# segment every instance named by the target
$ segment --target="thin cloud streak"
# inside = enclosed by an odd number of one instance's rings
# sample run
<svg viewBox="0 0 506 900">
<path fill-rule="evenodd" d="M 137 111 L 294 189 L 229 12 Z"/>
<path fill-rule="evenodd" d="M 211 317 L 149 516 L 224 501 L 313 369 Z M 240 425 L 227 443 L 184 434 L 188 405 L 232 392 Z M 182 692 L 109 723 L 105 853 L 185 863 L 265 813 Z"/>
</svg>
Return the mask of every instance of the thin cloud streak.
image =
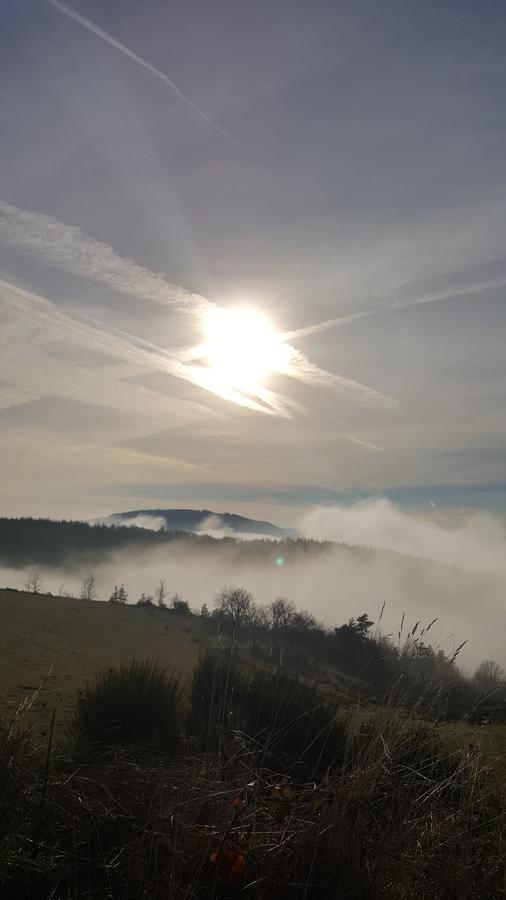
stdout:
<svg viewBox="0 0 506 900">
<path fill-rule="evenodd" d="M 461 296 L 466 296 L 506 286 L 506 277 L 477 283 L 470 285 L 461 285 L 449 287 L 448 289 L 409 300 L 402 300 L 390 303 L 371 309 L 326 320 L 322 322 L 289 332 L 284 335 L 287 340 L 292 340 L 320 333 L 333 328 L 340 327 L 355 321 L 372 316 L 393 311 L 439 302 Z"/>
<path fill-rule="evenodd" d="M 86 235 L 79 228 L 62 223 L 53 217 L 18 208 L 0 199 L 0 237 L 7 245 L 19 248 L 45 262 L 104 285 L 118 292 L 170 307 L 197 317 L 216 305 L 201 295 L 191 293 L 167 281 L 164 276 L 150 271 L 128 259 L 118 256 L 111 247 Z M 129 346 L 149 348 L 148 358 L 161 353 L 165 366 L 171 358 L 171 374 L 193 383 L 224 399 L 259 412 L 290 417 L 293 411 L 302 409 L 299 404 L 259 386 L 256 392 L 256 400 L 228 385 L 220 383 L 215 373 L 207 368 L 188 364 L 193 357 L 193 350 L 186 348 L 171 357 L 165 350 L 119 330 L 108 327 L 109 333 L 127 339 Z M 397 408 L 397 401 L 353 380 L 327 372 L 309 361 L 301 351 L 289 346 L 290 362 L 285 374 L 307 384 L 335 389 L 355 402 L 391 409 Z M 95 344 L 104 338 L 106 326 L 95 320 Z M 55 315 L 62 315 L 53 307 Z M 75 322 L 69 316 L 67 322 Z"/>
<path fill-rule="evenodd" d="M 292 356 L 287 374 L 291 375 L 308 384 L 316 386 L 323 386 L 335 389 L 347 396 L 352 400 L 361 404 L 382 407 L 387 410 L 398 411 L 399 404 L 396 399 L 383 394 L 373 388 L 342 376 L 327 372 L 311 362 L 304 354 L 292 347 Z"/>
<path fill-rule="evenodd" d="M 193 313 L 199 312 L 209 307 L 210 303 L 207 299 L 168 282 L 163 275 L 152 272 L 128 259 L 118 256 L 111 247 L 88 236 L 77 227 L 65 224 L 50 216 L 16 207 L 0 199 L 0 239 L 8 245 L 20 248 L 45 262 L 132 296 Z"/>
<path fill-rule="evenodd" d="M 269 415 L 290 416 L 290 403 L 283 398 L 268 391 L 262 392 L 260 402 L 214 379 L 211 372 L 202 367 L 185 365 L 167 351 L 155 345 L 94 320 L 96 327 L 77 320 L 61 312 L 46 298 L 23 289 L 0 278 L 0 291 L 3 302 L 23 313 L 42 320 L 46 325 L 53 325 L 58 338 L 66 334 L 76 339 L 87 348 L 101 351 L 148 369 L 162 372 L 193 384 L 237 405 Z"/>
<path fill-rule="evenodd" d="M 351 433 L 347 433 L 345 436 L 348 440 L 356 444 L 372 450 L 382 452 L 383 448 L 373 443 L 363 439 L 361 439 Z"/>
<path fill-rule="evenodd" d="M 143 68 L 162 82 L 184 103 L 196 114 L 206 122 L 225 138 L 235 144 L 234 138 L 216 122 L 187 97 L 167 75 L 155 67 L 90 20 L 79 14 L 75 10 L 59 0 L 48 0 L 51 6 L 81 26 L 86 29 Z"/>
</svg>

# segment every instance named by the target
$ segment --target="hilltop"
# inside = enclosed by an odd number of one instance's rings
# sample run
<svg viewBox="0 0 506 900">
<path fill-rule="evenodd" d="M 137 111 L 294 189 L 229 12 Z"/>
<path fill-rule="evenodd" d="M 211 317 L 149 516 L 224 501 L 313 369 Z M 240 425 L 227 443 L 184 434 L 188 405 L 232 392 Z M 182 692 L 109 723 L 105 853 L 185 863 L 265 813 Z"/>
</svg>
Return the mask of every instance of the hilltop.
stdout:
<svg viewBox="0 0 506 900">
<path fill-rule="evenodd" d="M 140 509 L 113 514 L 99 521 L 100 524 L 122 525 L 171 532 L 177 531 L 225 536 L 250 536 L 258 538 L 273 538 L 278 539 L 298 537 L 296 529 L 281 527 L 267 521 L 255 520 L 236 514 L 208 510 L 182 509 Z"/>
</svg>

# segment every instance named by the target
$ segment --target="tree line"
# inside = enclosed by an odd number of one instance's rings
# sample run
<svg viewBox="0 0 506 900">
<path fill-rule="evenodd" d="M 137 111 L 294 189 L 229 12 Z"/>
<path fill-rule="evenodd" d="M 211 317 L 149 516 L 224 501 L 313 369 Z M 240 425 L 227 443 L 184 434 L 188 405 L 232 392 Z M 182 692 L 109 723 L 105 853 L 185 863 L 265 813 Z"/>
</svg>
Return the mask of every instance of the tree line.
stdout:
<svg viewBox="0 0 506 900">
<path fill-rule="evenodd" d="M 214 599 L 212 610 L 204 603 L 198 613 L 193 612 L 188 602 L 178 593 L 169 594 L 165 578 L 160 580 L 151 594 L 142 593 L 133 603 L 145 610 L 198 616 L 214 627 L 219 645 L 225 653 L 233 656 L 244 649 L 273 666 L 275 671 L 290 671 L 301 677 L 317 678 L 327 664 L 349 681 L 348 688 L 380 700 L 388 690 L 394 690 L 412 705 L 422 700 L 447 719 L 467 718 L 474 722 L 506 721 L 506 682 L 504 670 L 492 659 L 484 659 L 471 677 L 464 677 L 457 664 L 458 656 L 463 644 L 451 655 L 430 643 L 430 636 L 437 618 L 425 625 L 418 621 L 408 631 L 403 617 L 396 635 L 384 635 L 381 631 L 382 610 L 376 623 L 364 612 L 333 628 L 327 627 L 306 610 L 299 610 L 287 597 L 278 597 L 266 605 L 259 604 L 248 590 L 240 586 L 229 586 L 220 591 Z M 83 581 L 79 593 L 81 599 L 91 601 L 98 599 L 95 575 L 90 573 Z M 131 601 L 124 584 L 115 584 L 107 600 L 112 604 L 124 605 Z M 42 589 L 40 574 L 34 569 L 25 582 L 26 590 L 40 593 Z"/>
</svg>

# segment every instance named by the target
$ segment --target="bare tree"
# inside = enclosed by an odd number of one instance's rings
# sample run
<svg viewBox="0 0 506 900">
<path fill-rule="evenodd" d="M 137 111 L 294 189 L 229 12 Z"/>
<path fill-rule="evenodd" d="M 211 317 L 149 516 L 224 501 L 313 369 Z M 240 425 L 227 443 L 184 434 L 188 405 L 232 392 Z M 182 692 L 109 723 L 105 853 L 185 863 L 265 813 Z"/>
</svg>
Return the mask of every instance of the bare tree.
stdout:
<svg viewBox="0 0 506 900">
<path fill-rule="evenodd" d="M 90 601 L 95 600 L 97 596 L 96 583 L 96 579 L 94 574 L 90 574 L 87 578 L 84 579 L 81 587 L 80 594 L 81 599 Z"/>
<path fill-rule="evenodd" d="M 163 609 L 166 605 L 165 601 L 167 596 L 166 583 L 166 579 L 160 579 L 158 586 L 155 592 L 155 599 L 158 607 Z"/>
<path fill-rule="evenodd" d="M 42 593 L 42 582 L 40 574 L 37 570 L 32 570 L 29 574 L 24 583 L 24 586 L 27 592 L 34 593 Z"/>
<path fill-rule="evenodd" d="M 485 659 L 480 664 L 474 675 L 475 681 L 482 687 L 489 690 L 500 686 L 503 681 L 504 681 L 505 673 L 501 666 L 493 660 L 489 659 Z"/>
<path fill-rule="evenodd" d="M 279 597 L 270 604 L 270 611 L 273 631 L 282 634 L 286 640 L 288 630 L 296 615 L 296 609 L 293 603 L 284 597 Z"/>
<path fill-rule="evenodd" d="M 252 642 L 252 649 L 256 651 L 258 637 L 263 633 L 268 634 L 270 620 L 269 611 L 263 606 L 259 606 L 252 602 L 248 623 L 250 629 Z"/>
<path fill-rule="evenodd" d="M 234 628 L 245 626 L 249 622 L 254 606 L 253 596 L 246 589 L 238 587 L 232 586 L 221 591 L 215 599 L 215 606 L 220 616 L 224 619 L 230 621 Z"/>
<path fill-rule="evenodd" d="M 286 654 L 289 630 L 296 614 L 296 609 L 293 603 L 284 597 L 280 597 L 271 603 L 269 608 L 271 623 L 272 638 L 271 655 L 277 667 L 281 668 Z"/>
</svg>

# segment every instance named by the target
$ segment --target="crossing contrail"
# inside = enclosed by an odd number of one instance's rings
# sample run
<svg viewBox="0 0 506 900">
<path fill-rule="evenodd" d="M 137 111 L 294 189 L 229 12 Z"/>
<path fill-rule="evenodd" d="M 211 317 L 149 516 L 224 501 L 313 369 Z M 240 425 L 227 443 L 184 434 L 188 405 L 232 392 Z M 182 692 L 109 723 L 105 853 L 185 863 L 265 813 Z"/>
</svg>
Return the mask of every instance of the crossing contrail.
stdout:
<svg viewBox="0 0 506 900">
<path fill-rule="evenodd" d="M 443 301 L 461 296 L 468 296 L 473 294 L 506 286 L 506 278 L 501 278 L 464 285 L 454 285 L 437 292 L 409 299 L 390 302 L 365 310 L 333 318 L 289 332 L 284 333 L 284 339 L 291 340 L 308 336 L 336 328 L 361 319 L 389 312 Z"/>
<path fill-rule="evenodd" d="M 136 53 L 117 40 L 111 35 L 88 19 L 78 13 L 72 8 L 59 0 L 48 0 L 50 5 L 101 39 L 139 65 L 162 82 L 183 102 L 195 113 L 225 138 L 235 143 L 234 138 L 217 123 L 186 96 L 168 76 L 145 60 Z"/>
<path fill-rule="evenodd" d="M 264 414 L 289 418 L 292 405 L 277 394 L 267 391 L 258 394 L 258 400 L 234 388 L 208 376 L 207 370 L 202 367 L 185 365 L 170 351 L 90 317 L 75 318 L 62 312 L 44 296 L 25 289 L 0 277 L 0 302 L 29 317 L 31 322 L 39 322 L 53 331 L 55 338 L 61 339 L 64 335 L 91 350 L 95 349 L 127 362 L 172 376 L 191 383 L 232 403 Z"/>
</svg>

